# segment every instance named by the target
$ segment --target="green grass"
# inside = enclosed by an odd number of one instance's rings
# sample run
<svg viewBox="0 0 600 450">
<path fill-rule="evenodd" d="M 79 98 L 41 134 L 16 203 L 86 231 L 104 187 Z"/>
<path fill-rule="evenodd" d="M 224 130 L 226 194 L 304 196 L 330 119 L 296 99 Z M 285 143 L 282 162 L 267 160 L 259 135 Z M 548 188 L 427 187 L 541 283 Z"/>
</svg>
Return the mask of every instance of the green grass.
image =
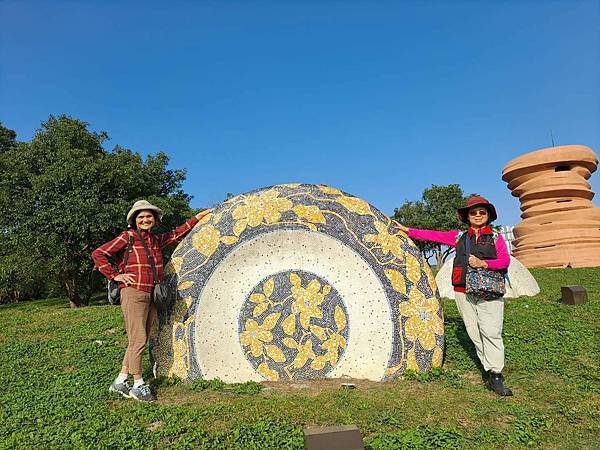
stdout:
<svg viewBox="0 0 600 450">
<path fill-rule="evenodd" d="M 154 380 L 160 402 L 149 405 L 110 396 L 106 390 L 119 368 L 126 341 L 119 309 L 97 301 L 87 308 L 72 310 L 64 298 L 0 306 L 0 448 L 219 448 L 224 449 L 303 448 L 302 427 L 317 425 L 357 424 L 361 429 L 367 449 L 429 448 L 599 448 L 600 421 L 600 269 L 573 269 L 569 270 L 533 270 L 543 291 L 536 297 L 507 300 L 505 316 L 506 378 L 516 397 L 500 399 L 484 389 L 476 365 L 474 352 L 452 300 L 444 302 L 447 348 L 444 368 L 424 375 L 411 373 L 402 381 L 383 383 L 358 383 L 357 390 L 340 390 L 335 382 L 324 383 L 320 388 L 281 388 L 250 383 L 227 385 L 217 380 L 200 380 L 188 385 L 169 379 Z M 588 289 L 589 301 L 583 306 L 569 306 L 559 303 L 561 284 L 582 284 Z"/>
</svg>

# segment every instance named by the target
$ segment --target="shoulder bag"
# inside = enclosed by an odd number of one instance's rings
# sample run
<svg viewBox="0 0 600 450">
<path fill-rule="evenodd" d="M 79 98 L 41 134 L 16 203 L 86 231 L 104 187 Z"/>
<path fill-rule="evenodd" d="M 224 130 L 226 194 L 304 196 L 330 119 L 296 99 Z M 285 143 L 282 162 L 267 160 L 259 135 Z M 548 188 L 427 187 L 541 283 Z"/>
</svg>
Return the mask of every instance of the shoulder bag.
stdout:
<svg viewBox="0 0 600 450">
<path fill-rule="evenodd" d="M 468 264 L 468 260 L 470 253 L 470 237 L 466 232 L 465 246 L 467 261 L 466 281 L 465 290 L 467 294 L 473 295 L 486 300 L 491 300 L 503 297 L 506 291 L 504 274 L 500 271 L 484 268 L 473 268 Z"/>
<path fill-rule="evenodd" d="M 120 305 L 120 292 L 119 283 L 113 279 L 108 281 L 107 289 L 108 291 L 108 300 L 111 305 Z M 128 241 L 123 261 L 122 271 L 119 271 L 119 274 L 122 274 L 126 268 L 129 255 L 132 249 L 133 241 L 133 236 L 128 232 Z"/>
</svg>

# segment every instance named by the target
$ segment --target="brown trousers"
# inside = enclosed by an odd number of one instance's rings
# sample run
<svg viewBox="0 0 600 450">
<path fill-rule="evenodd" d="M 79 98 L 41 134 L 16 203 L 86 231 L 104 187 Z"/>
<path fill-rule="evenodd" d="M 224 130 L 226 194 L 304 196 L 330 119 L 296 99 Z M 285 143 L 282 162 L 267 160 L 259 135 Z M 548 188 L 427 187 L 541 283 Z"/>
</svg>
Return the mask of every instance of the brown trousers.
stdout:
<svg viewBox="0 0 600 450">
<path fill-rule="evenodd" d="M 150 332 L 153 323 L 157 316 L 157 311 L 150 294 L 130 287 L 121 289 L 121 307 L 124 319 L 128 341 L 128 346 L 123 359 L 121 373 L 129 373 L 133 375 L 134 379 L 138 379 L 142 377 L 142 357 Z"/>
</svg>

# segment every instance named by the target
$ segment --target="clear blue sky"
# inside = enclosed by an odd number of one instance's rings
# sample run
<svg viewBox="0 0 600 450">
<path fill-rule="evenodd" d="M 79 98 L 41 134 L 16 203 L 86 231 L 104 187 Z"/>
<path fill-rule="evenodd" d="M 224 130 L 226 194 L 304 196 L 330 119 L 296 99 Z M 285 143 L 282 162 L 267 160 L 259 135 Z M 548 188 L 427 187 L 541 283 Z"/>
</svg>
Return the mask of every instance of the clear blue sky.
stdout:
<svg viewBox="0 0 600 450">
<path fill-rule="evenodd" d="M 23 140 L 29 140 L 47 115 L 64 113 L 89 122 L 92 130 L 106 130 L 111 137 L 107 149 L 119 144 L 145 154 L 165 150 L 171 157 L 171 167 L 189 170 L 185 190 L 194 196 L 193 207 L 207 206 L 223 199 L 227 192 L 238 193 L 281 182 L 329 183 L 363 198 L 389 214 L 406 199 L 415 200 L 432 184 L 459 183 L 467 193 L 477 192 L 489 197 L 498 206 L 501 224 L 518 223 L 518 203 L 500 179 L 503 166 L 520 154 L 551 145 L 550 129 L 557 144 L 585 144 L 600 152 L 600 3 L 596 1 L 419 1 L 407 2 L 307 1 L 146 2 L 139 1 L 0 1 L 0 120 Z M 600 195 L 600 177 L 596 172 L 591 179 L 593 190 Z"/>
</svg>

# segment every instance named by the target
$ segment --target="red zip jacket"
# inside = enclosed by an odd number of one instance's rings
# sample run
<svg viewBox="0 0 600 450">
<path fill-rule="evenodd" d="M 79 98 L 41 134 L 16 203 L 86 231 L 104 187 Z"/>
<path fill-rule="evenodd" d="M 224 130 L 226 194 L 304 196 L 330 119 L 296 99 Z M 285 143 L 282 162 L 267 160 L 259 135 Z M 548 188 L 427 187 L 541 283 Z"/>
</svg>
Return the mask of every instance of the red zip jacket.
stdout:
<svg viewBox="0 0 600 450">
<path fill-rule="evenodd" d="M 123 232 L 115 238 L 94 250 L 91 255 L 95 265 L 102 274 L 111 280 L 120 273 L 130 273 L 135 275 L 135 282 L 129 286 L 144 292 L 151 293 L 154 285 L 153 272 L 145 251 L 137 233 L 133 230 L 128 230 Z M 163 258 L 160 249 L 168 245 L 179 241 L 185 237 L 199 221 L 194 215 L 193 217 L 172 231 L 162 234 L 157 234 L 147 231 L 140 231 L 154 259 L 160 283 L 163 278 Z M 130 234 L 134 238 L 131 252 L 129 254 L 126 267 L 123 267 L 123 258 Z M 108 259 L 116 256 L 118 269 L 114 267 Z M 120 288 L 126 287 L 124 283 L 119 283 Z"/>
</svg>

